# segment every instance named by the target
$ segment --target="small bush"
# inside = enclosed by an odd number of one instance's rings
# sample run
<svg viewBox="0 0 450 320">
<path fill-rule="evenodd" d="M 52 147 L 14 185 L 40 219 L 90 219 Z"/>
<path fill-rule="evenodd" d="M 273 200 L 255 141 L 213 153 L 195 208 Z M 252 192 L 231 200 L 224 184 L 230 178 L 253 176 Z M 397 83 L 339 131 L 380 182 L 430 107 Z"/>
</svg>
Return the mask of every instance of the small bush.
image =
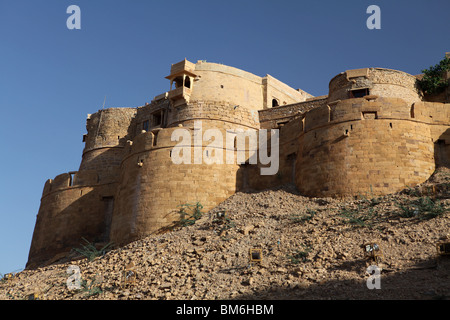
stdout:
<svg viewBox="0 0 450 320">
<path fill-rule="evenodd" d="M 107 252 L 107 248 L 111 246 L 112 242 L 107 244 L 99 250 L 97 248 L 94 243 L 89 242 L 87 239 L 83 238 L 81 239 L 87 244 L 83 245 L 83 243 L 81 248 L 74 248 L 73 250 L 77 252 L 88 259 L 90 261 L 94 260 L 95 258 L 103 255 Z"/>
<path fill-rule="evenodd" d="M 357 206 L 359 207 L 355 209 L 347 209 L 345 208 L 342 210 L 340 215 L 346 219 L 343 223 L 347 223 L 356 227 L 371 227 L 373 222 L 373 219 L 376 215 L 377 214 L 373 207 L 369 207 L 367 212 L 364 212 L 363 208 L 361 206 Z"/>
<path fill-rule="evenodd" d="M 428 69 L 421 70 L 424 74 L 423 78 L 419 82 L 421 89 L 427 94 L 433 94 L 442 92 L 448 85 L 448 83 L 443 77 L 443 73 L 450 70 L 450 58 L 446 57 L 434 66 L 432 66 Z"/>
<path fill-rule="evenodd" d="M 236 225 L 235 224 L 229 217 L 224 216 L 223 218 L 215 218 L 212 222 L 217 225 L 219 229 L 218 231 L 218 235 L 220 235 L 224 232 L 230 229 L 235 228 Z"/>
<path fill-rule="evenodd" d="M 289 259 L 292 264 L 297 264 L 301 262 L 305 262 L 308 261 L 307 257 L 311 251 L 311 247 L 307 246 L 303 246 L 304 249 L 302 250 L 295 250 L 292 255 L 288 255 L 287 258 Z"/>
<path fill-rule="evenodd" d="M 303 222 L 311 220 L 315 215 L 316 213 L 316 211 L 309 209 L 307 209 L 307 214 L 305 215 L 293 214 L 289 216 L 289 219 L 294 223 L 303 223 Z"/>
<path fill-rule="evenodd" d="M 422 220 L 426 220 L 434 218 L 439 216 L 445 212 L 446 210 L 438 200 L 434 200 L 429 197 L 422 197 L 407 203 L 396 203 L 399 210 L 398 214 L 402 217 L 409 218 L 416 217 Z"/>
<path fill-rule="evenodd" d="M 180 205 L 179 207 L 180 207 L 179 211 L 180 217 L 179 225 L 183 227 L 184 227 L 192 225 L 203 216 L 203 211 L 202 213 L 203 206 L 198 202 L 194 203 L 196 204 L 188 204 L 190 203 Z"/>
<path fill-rule="evenodd" d="M 90 282 L 89 284 L 87 280 L 82 280 L 81 287 L 82 285 L 82 291 L 86 293 L 85 294 L 87 297 L 94 296 L 103 292 L 101 288 L 98 285 L 100 284 L 98 280 L 94 277 L 92 278 L 90 278 Z"/>
</svg>

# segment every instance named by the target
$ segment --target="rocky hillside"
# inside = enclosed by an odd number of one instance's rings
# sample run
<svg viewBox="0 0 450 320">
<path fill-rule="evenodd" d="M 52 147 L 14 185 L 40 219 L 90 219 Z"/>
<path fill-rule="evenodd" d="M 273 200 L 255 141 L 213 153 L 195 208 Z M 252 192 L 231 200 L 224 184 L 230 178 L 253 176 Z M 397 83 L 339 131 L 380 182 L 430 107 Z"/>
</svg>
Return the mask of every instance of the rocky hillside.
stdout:
<svg viewBox="0 0 450 320">
<path fill-rule="evenodd" d="M 191 225 L 176 227 L 171 231 L 131 243 L 127 246 L 102 253 L 90 250 L 100 255 L 90 260 L 86 258 L 52 265 L 35 270 L 26 270 L 0 280 L 0 299 L 46 299 L 69 300 L 100 299 L 104 300 L 123 299 L 202 299 L 384 299 L 450 299 L 450 256 L 437 255 L 436 243 L 450 234 L 449 194 L 450 170 L 441 168 L 426 184 L 384 197 L 362 197 L 355 199 L 306 198 L 298 194 L 293 186 L 253 193 L 238 193 L 209 212 L 205 213 Z M 369 289 L 367 285 L 370 276 L 366 269 L 371 265 L 377 265 L 381 271 L 379 282 L 371 280 L 372 284 L 380 283 L 381 289 Z M 383 256 L 375 263 L 362 246 L 367 243 L 378 245 Z M 79 283 L 74 280 L 78 274 L 68 275 L 67 270 L 73 264 L 79 268 Z M 260 249 L 261 255 L 255 254 L 252 259 L 262 258 L 260 262 L 250 260 L 249 249 Z M 69 290 L 68 285 L 79 284 L 78 289 Z M 125 271 L 129 276 L 127 284 Z"/>
</svg>

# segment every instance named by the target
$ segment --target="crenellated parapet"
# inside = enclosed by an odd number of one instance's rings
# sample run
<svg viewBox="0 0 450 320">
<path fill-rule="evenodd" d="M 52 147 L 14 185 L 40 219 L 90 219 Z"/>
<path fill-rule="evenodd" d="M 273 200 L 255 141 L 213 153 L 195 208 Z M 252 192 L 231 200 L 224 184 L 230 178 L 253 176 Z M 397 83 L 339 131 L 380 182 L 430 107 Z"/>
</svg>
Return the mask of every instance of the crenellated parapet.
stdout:
<svg viewBox="0 0 450 320">
<path fill-rule="evenodd" d="M 114 210 L 110 236 L 112 241 L 118 244 L 123 244 L 156 233 L 161 229 L 171 225 L 180 218 L 178 211 L 181 204 L 201 202 L 205 210 L 209 210 L 236 192 L 239 188 L 240 182 L 238 173 L 240 166 L 236 163 L 208 164 L 203 157 L 208 156 L 208 152 L 218 152 L 218 148 L 207 149 L 211 141 L 203 139 L 201 129 L 189 126 L 179 126 L 170 128 L 156 129 L 149 132 L 144 131 L 128 143 L 120 170 L 120 177 Z M 176 145 L 186 147 L 182 152 L 188 152 L 188 161 L 179 163 L 173 161 L 172 154 Z M 182 130 L 186 140 L 177 140 L 172 137 L 176 130 Z M 198 150 L 202 160 L 196 161 L 194 147 Z M 219 148 L 225 156 L 226 144 Z M 219 129 L 225 138 L 227 130 Z M 200 134 L 200 140 L 193 139 L 196 134 Z"/>
<path fill-rule="evenodd" d="M 42 197 L 44 197 L 48 194 L 52 192 L 64 190 L 71 188 L 90 186 L 96 186 L 99 182 L 98 174 L 96 170 L 84 170 L 86 171 L 70 172 L 61 174 L 57 176 L 53 179 L 48 179 L 44 186 Z"/>
<path fill-rule="evenodd" d="M 303 194 L 313 196 L 332 196 L 337 197 L 361 195 L 382 195 L 399 191 L 407 186 L 412 186 L 426 181 L 434 171 L 437 163 L 436 153 L 441 149 L 448 153 L 443 137 L 448 137 L 450 119 L 448 111 L 449 105 L 420 102 L 409 103 L 399 98 L 380 97 L 371 95 L 363 97 L 343 100 L 314 109 L 306 113 L 299 124 L 299 136 L 296 169 L 296 185 Z M 441 145 L 437 145 L 438 141 L 444 141 Z"/>
<path fill-rule="evenodd" d="M 87 115 L 86 124 L 87 133 L 82 140 L 86 143 L 83 153 L 89 152 L 94 149 L 109 147 L 119 147 L 124 145 L 129 135 L 129 126 L 136 113 L 136 108 L 109 108 L 105 109 L 102 109 L 95 113 Z"/>
<path fill-rule="evenodd" d="M 97 172 L 99 183 L 110 183 L 115 181 L 117 176 L 118 170 L 123 157 L 123 149 L 127 141 L 132 137 L 131 126 L 136 113 L 136 108 L 109 108 L 100 110 L 96 113 L 88 116 L 86 123 L 87 133 L 84 137 L 85 147 L 83 151 L 82 158 L 78 171 L 80 172 L 93 170 Z"/>
<path fill-rule="evenodd" d="M 410 104 L 422 100 L 422 95 L 419 89 L 417 78 L 407 73 L 400 71 L 382 68 L 364 68 L 360 69 L 348 70 L 339 74 L 329 81 L 329 87 L 328 102 L 331 103 L 341 100 L 362 97 L 368 95 L 374 95 L 382 97 L 400 98 Z"/>
<path fill-rule="evenodd" d="M 104 243 L 109 241 L 109 231 L 112 215 L 111 206 L 117 187 L 117 183 L 99 183 L 98 175 L 95 170 L 71 172 L 58 175 L 53 179 L 49 179 L 45 184 L 37 217 L 27 264 L 27 268 L 33 268 L 54 262 L 69 255 L 72 249 L 80 246 L 80 240 L 84 238 L 96 243 Z"/>
</svg>

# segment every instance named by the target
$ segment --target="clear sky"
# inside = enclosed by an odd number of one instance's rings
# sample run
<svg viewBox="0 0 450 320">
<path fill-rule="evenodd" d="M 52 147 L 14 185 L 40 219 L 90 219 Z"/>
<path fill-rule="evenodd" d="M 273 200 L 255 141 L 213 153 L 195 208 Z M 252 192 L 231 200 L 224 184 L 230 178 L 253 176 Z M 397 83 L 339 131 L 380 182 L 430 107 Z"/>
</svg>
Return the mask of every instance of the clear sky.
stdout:
<svg viewBox="0 0 450 320">
<path fill-rule="evenodd" d="M 300 88 L 316 96 L 328 94 L 328 81 L 337 74 L 348 69 L 368 67 L 384 67 L 416 74 L 440 61 L 450 49 L 450 0 L 413 1 L 341 0 L 324 1 L 276 0 L 207 0 L 171 1 L 129 0 L 0 0 L 0 136 L 2 140 L 0 162 L 0 273 L 19 271 L 25 267 L 44 183 L 59 174 L 77 170 L 81 160 L 86 116 L 101 109 L 106 95 L 105 107 L 136 107 L 151 101 L 154 96 L 169 90 L 169 81 L 163 78 L 170 73 L 170 65 L 186 58 L 192 62 L 203 60 L 225 64 L 262 76 L 269 74 L 295 88 Z M 68 5 L 78 5 L 81 10 L 81 30 L 68 30 L 66 22 L 70 15 L 66 12 Z M 368 30 L 366 20 L 371 16 L 365 12 L 369 5 L 378 5 L 381 10 L 381 29 Z"/>
</svg>

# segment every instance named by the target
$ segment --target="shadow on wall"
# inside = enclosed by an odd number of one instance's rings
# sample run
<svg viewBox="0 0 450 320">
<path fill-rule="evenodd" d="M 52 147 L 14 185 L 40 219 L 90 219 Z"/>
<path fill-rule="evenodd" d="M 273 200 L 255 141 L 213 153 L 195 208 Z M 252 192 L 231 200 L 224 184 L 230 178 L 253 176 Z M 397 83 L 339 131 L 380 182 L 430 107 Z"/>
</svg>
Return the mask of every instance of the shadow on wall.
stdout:
<svg viewBox="0 0 450 320">
<path fill-rule="evenodd" d="M 96 149 L 88 152 L 83 155 L 83 159 L 78 172 L 82 173 L 83 171 L 94 170 L 98 173 L 98 180 L 93 184 L 102 184 L 106 183 L 117 182 L 118 178 L 119 169 L 124 156 L 124 149 L 121 147 L 112 147 L 114 148 Z M 85 183 L 80 180 L 79 184 L 83 185 Z M 93 183 L 89 182 L 92 186 Z"/>
<path fill-rule="evenodd" d="M 103 244 L 109 242 L 109 232 L 112 214 L 113 201 L 113 197 L 101 197 L 102 192 L 99 190 L 86 191 L 81 188 L 73 188 L 51 194 L 44 199 L 46 209 L 38 216 L 26 269 L 38 268 L 41 264 L 45 265 L 52 264 L 67 256 L 73 248 L 78 248 L 82 242 L 82 237 L 93 243 Z M 66 198 L 69 203 L 65 208 L 61 210 L 57 209 L 51 210 L 51 208 L 55 208 L 55 204 L 61 204 L 61 198 Z M 70 203 L 70 199 L 76 197 L 78 198 Z M 80 196 L 83 191 L 87 193 Z M 47 230 L 53 230 L 50 232 L 44 232 Z"/>
<path fill-rule="evenodd" d="M 285 150 L 284 146 L 276 143 L 272 144 L 270 135 L 267 136 L 267 141 L 261 145 L 256 153 L 257 159 L 256 165 L 250 161 L 250 154 L 246 151 L 245 163 L 240 164 L 237 172 L 236 187 L 236 192 L 251 192 L 274 188 L 289 184 L 295 184 L 295 165 L 297 156 L 296 149 L 292 150 Z M 271 147 L 276 147 L 279 149 L 272 154 Z M 261 163 L 262 156 L 265 158 L 266 164 Z M 246 145 L 247 151 L 249 146 Z"/>
<path fill-rule="evenodd" d="M 283 160 L 279 160 L 281 162 L 279 171 L 273 175 L 261 175 L 261 165 L 242 164 L 239 169 L 237 173 L 236 188 L 236 192 L 244 192 L 249 193 L 258 192 L 262 190 L 271 189 L 282 186 L 288 184 L 294 184 L 294 174 L 295 166 L 289 165 L 284 165 Z M 292 160 L 288 160 L 292 162 Z"/>
<path fill-rule="evenodd" d="M 443 166 L 449 168 L 450 168 L 450 129 L 447 129 L 439 138 L 435 143 L 434 150 L 434 154 L 436 163 L 436 167 Z"/>
</svg>

